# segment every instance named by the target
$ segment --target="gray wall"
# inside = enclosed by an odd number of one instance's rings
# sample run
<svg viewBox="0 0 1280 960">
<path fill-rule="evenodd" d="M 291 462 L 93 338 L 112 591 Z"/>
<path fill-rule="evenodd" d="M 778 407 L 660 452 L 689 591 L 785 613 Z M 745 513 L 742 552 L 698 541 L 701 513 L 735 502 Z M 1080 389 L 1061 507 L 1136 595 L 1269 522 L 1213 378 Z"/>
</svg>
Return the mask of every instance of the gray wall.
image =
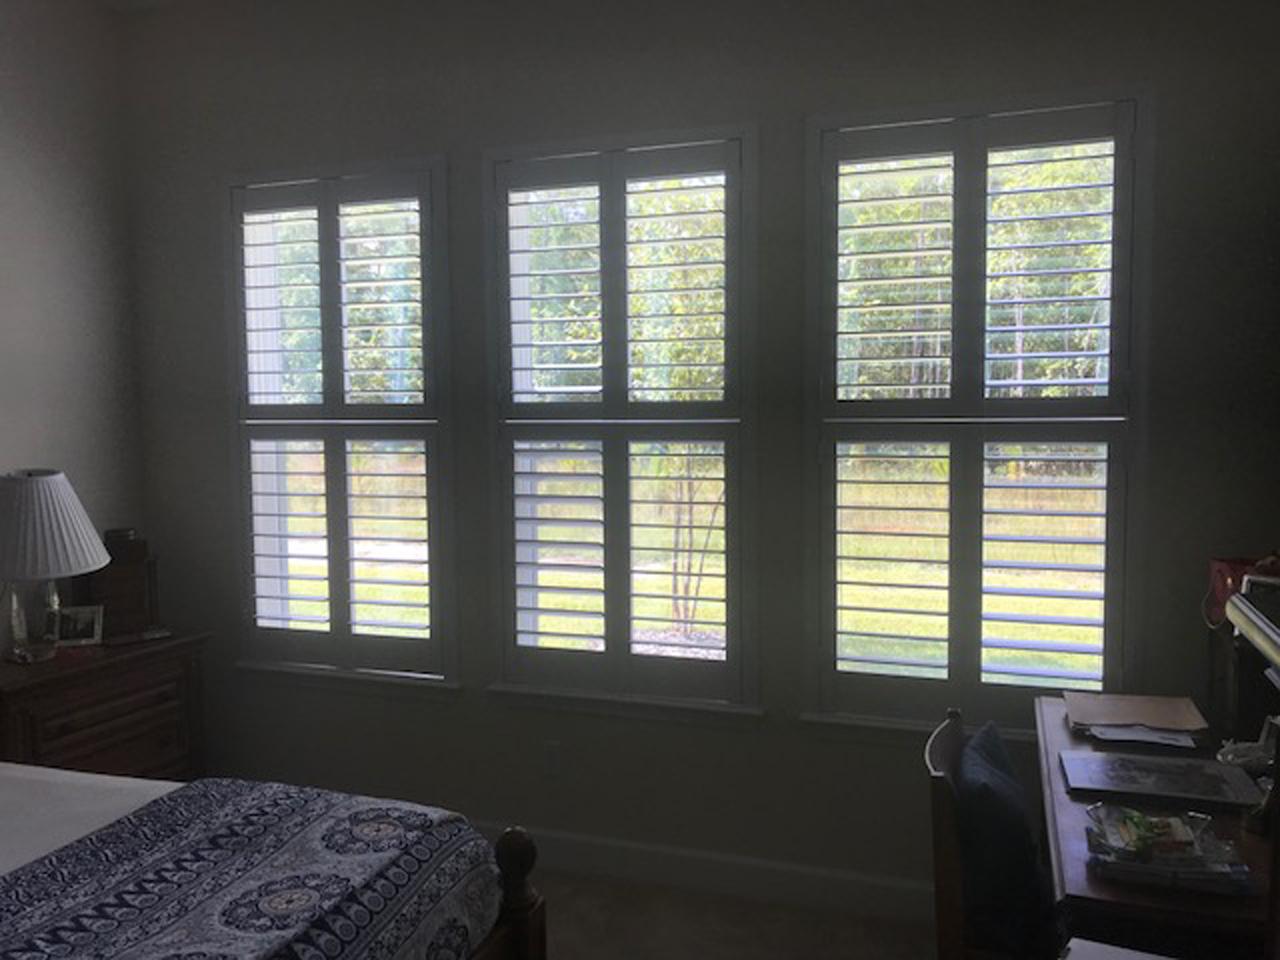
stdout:
<svg viewBox="0 0 1280 960">
<path fill-rule="evenodd" d="M 800 464 L 804 456 L 801 385 L 806 115 L 927 109 L 931 104 L 1003 102 L 1011 94 L 1052 106 L 1105 91 L 1138 97 L 1149 157 L 1142 259 L 1149 270 L 1144 392 L 1136 398 L 1135 481 L 1128 545 L 1128 649 L 1138 687 L 1199 691 L 1206 665 L 1197 608 L 1209 555 L 1262 551 L 1280 542 L 1270 451 L 1277 434 L 1277 247 L 1275 3 L 1122 3 L 1083 0 L 1068 7 L 1002 1 L 773 3 L 749 14 L 742 3 L 615 3 L 204 2 L 192 1 L 137 14 L 127 25 L 129 155 L 139 274 L 149 530 L 163 554 L 164 602 L 176 626 L 214 631 L 211 750 L 218 769 L 437 800 L 493 822 L 516 818 L 553 831 L 555 856 L 585 861 L 615 851 L 622 869 L 641 871 L 681 847 L 722 857 L 684 859 L 687 876 L 765 878 L 794 892 L 833 873 L 752 871 L 738 856 L 829 870 L 890 902 L 921 888 L 929 869 L 919 733 L 818 724 L 802 720 Z M 226 178 L 436 153 L 448 155 L 455 355 L 481 358 L 486 343 L 481 195 L 482 151 L 506 145 L 734 123 L 756 124 L 760 143 L 759 368 L 763 468 L 758 597 L 763 719 L 657 711 L 615 714 L 526 701 L 484 689 L 494 679 L 500 627 L 488 602 L 494 532 L 486 499 L 476 494 L 457 504 L 461 544 L 461 692 L 300 680 L 233 669 L 239 626 L 231 336 L 226 300 Z M 455 369 L 457 430 L 484 432 L 488 371 L 476 361 Z M 488 490 L 487 463 L 471 449 L 457 466 L 459 490 Z M 607 847 L 583 838 L 610 838 L 640 845 Z"/>
<path fill-rule="evenodd" d="M 0 5 L 0 471 L 33 465 L 63 468 L 99 527 L 140 523 L 141 434 L 136 422 L 135 364 L 125 300 L 124 210 L 121 191 L 118 39 L 115 21 L 95 5 L 71 0 L 4 0 Z"/>
</svg>

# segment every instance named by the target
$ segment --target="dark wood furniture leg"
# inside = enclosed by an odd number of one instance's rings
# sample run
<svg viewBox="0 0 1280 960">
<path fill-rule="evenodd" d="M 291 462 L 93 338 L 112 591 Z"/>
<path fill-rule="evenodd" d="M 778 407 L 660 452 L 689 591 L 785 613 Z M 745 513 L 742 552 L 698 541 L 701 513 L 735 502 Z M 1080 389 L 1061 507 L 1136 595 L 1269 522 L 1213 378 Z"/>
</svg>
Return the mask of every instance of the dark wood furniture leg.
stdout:
<svg viewBox="0 0 1280 960">
<path fill-rule="evenodd" d="M 505 830 L 495 845 L 495 855 L 501 875 L 503 900 L 498 922 L 491 933 L 472 955 L 473 960 L 546 960 L 545 902 L 528 878 L 536 862 L 537 850 L 533 840 L 523 828 L 516 826 Z"/>
</svg>

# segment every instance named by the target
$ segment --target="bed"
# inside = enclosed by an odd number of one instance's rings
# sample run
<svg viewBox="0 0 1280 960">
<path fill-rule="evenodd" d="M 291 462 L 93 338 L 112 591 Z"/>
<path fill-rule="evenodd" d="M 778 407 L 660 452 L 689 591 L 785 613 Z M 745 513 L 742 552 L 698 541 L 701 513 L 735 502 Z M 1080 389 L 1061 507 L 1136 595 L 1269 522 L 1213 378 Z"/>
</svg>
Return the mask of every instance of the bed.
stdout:
<svg viewBox="0 0 1280 960">
<path fill-rule="evenodd" d="M 235 958 L 311 960 L 545 960 L 545 907 L 528 879 L 536 857 L 534 845 L 521 828 L 510 828 L 492 847 L 461 815 L 438 808 L 284 784 L 210 778 L 188 784 L 74 772 L 0 762 L 0 959 L 41 960 L 84 958 L 143 960 L 231 960 Z"/>
</svg>

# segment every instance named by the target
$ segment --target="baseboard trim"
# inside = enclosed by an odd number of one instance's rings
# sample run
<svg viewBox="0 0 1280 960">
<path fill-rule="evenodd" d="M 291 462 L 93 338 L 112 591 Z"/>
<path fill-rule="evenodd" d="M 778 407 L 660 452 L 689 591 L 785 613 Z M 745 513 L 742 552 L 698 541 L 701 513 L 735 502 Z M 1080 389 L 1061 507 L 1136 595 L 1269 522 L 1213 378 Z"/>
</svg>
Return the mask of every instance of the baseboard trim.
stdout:
<svg viewBox="0 0 1280 960">
<path fill-rule="evenodd" d="M 760 901 L 777 902 L 847 911 L 865 917 L 930 922 L 932 908 L 932 889 L 929 884 L 910 879 L 782 861 L 720 853 L 707 850 L 637 842 L 525 825 L 538 846 L 540 867 L 649 883 L 661 883 Z M 506 825 L 477 820 L 474 825 L 491 838 L 496 837 Z"/>
</svg>

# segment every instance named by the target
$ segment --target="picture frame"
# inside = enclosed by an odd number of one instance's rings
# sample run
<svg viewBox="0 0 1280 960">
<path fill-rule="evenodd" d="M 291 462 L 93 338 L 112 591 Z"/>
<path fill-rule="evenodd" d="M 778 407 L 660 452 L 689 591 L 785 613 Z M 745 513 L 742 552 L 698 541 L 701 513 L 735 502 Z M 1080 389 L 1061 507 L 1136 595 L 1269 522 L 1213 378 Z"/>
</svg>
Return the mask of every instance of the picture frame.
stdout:
<svg viewBox="0 0 1280 960">
<path fill-rule="evenodd" d="M 56 638 L 59 646 L 84 646 L 102 644 L 103 634 L 104 606 L 94 605 L 62 607 L 58 612 Z"/>
</svg>

